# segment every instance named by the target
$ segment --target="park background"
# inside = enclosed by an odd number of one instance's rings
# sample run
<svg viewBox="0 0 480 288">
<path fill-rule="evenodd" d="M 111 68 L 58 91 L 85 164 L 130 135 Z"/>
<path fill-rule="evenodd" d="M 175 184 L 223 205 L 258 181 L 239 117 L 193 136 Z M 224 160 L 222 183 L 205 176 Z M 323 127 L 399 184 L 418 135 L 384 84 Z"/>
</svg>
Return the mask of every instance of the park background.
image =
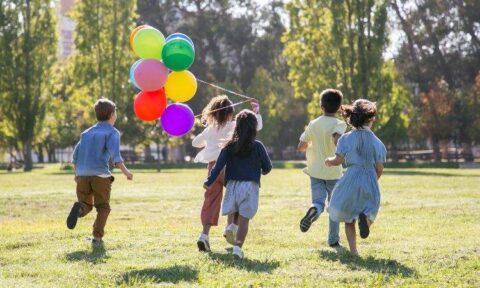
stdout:
<svg viewBox="0 0 480 288">
<path fill-rule="evenodd" d="M 186 287 L 480 287 L 480 192 L 480 171 L 478 167 L 480 131 L 480 1 L 476 0 L 307 0 L 303 1 L 147 0 L 2 0 L 0 10 L 0 287 L 148 287 L 163 286 Z M 210 234 L 211 254 L 196 251 L 206 167 L 190 163 L 196 152 L 191 146 L 191 137 L 203 129 L 199 124 L 192 133 L 179 139 L 166 136 L 156 124 L 137 121 L 132 106 L 136 91 L 129 81 L 129 70 L 136 58 L 127 44 L 131 29 L 142 24 L 152 25 L 167 35 L 179 31 L 192 37 L 197 54 L 191 70 L 198 78 L 259 99 L 265 128 L 259 134 L 275 161 L 272 173 L 262 178 L 259 211 L 252 223 L 244 248 L 246 259 L 236 261 L 225 249 L 229 248 L 222 236 L 224 218 Z M 380 211 L 369 238 L 358 242 L 360 257 L 352 257 L 345 248 L 333 249 L 327 246 L 328 215 L 322 215 L 307 233 L 301 233 L 298 224 L 311 202 L 308 176 L 302 173 L 304 155 L 294 152 L 298 139 L 308 121 L 319 115 L 319 93 L 328 86 L 343 90 L 346 103 L 361 97 L 376 101 L 380 112 L 373 130 L 388 147 L 388 162 L 380 183 L 382 194 Z M 116 170 L 104 247 L 93 248 L 88 240 L 95 212 L 80 220 L 75 230 L 68 230 L 64 221 L 76 198 L 71 161 L 72 148 L 82 131 L 95 122 L 92 105 L 101 95 L 116 101 L 119 116 L 116 124 L 122 135 L 122 153 L 135 178 L 129 182 Z M 197 95 L 188 103 L 197 115 L 218 90 L 199 83 Z M 341 244 L 347 244 L 341 231 Z M 233 102 L 241 101 L 231 94 Z"/>
<path fill-rule="evenodd" d="M 191 70 L 198 78 L 253 97 L 260 100 L 265 126 L 258 137 L 266 144 L 273 160 L 302 160 L 304 156 L 294 151 L 299 137 L 307 122 L 320 114 L 319 93 L 327 87 L 342 89 L 346 104 L 357 98 L 366 98 L 377 102 L 379 113 L 373 130 L 388 147 L 390 162 L 449 162 L 453 166 L 480 158 L 480 23 L 480 1 L 406 1 L 402 0 L 378 1 L 192 1 L 154 1 L 138 0 L 106 1 L 43 0 L 21 1 L 2 1 L 0 9 L 0 161 L 3 167 L 32 169 L 34 163 L 56 162 L 67 163 L 71 160 L 72 147 L 78 141 L 80 133 L 95 122 L 92 105 L 102 95 L 117 103 L 119 116 L 116 126 L 122 132 L 122 152 L 128 163 L 189 163 L 196 152 L 191 146 L 191 137 L 203 129 L 199 122 L 193 133 L 181 138 L 167 137 L 155 122 L 143 123 L 135 117 L 132 106 L 137 91 L 129 81 L 129 68 L 136 59 L 128 44 L 129 32 L 138 25 L 150 24 L 167 35 L 179 31 L 191 36 L 196 46 L 196 59 Z M 200 83 L 197 95 L 188 103 L 197 115 L 212 97 L 223 92 Z M 231 95 L 233 102 L 239 102 L 235 95 Z"/>
</svg>

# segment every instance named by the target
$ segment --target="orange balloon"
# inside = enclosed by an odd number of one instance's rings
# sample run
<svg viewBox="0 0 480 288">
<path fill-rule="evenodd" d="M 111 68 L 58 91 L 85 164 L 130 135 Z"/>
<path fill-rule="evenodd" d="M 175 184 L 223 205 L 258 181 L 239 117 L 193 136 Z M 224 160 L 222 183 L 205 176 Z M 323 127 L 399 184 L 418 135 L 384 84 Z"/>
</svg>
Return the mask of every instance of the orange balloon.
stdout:
<svg viewBox="0 0 480 288">
<path fill-rule="evenodd" d="M 133 43 L 134 38 L 137 32 L 142 29 L 150 26 L 148 25 L 142 25 L 138 26 L 132 30 L 129 38 L 129 41 L 131 49 L 134 50 Z"/>
<path fill-rule="evenodd" d="M 166 109 L 167 101 L 164 88 L 156 91 L 143 91 L 138 94 L 137 95 L 134 101 L 134 111 L 137 117 L 144 121 L 153 121 L 158 120 Z"/>
</svg>

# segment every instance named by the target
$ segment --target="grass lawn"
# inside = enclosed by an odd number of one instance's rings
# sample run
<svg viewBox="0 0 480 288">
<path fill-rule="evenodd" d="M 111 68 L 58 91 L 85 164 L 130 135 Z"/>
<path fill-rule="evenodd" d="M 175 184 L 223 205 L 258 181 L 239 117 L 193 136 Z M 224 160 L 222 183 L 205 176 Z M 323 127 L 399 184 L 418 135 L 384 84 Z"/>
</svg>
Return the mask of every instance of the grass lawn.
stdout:
<svg viewBox="0 0 480 288">
<path fill-rule="evenodd" d="M 196 241 L 201 228 L 199 217 L 203 196 L 202 183 L 206 171 L 200 169 L 178 170 L 165 170 L 160 173 L 144 170 L 134 170 L 134 182 L 129 182 L 117 173 L 111 197 L 112 211 L 106 228 L 105 249 L 93 249 L 85 239 L 90 235 L 95 212 L 80 220 L 75 230 L 71 231 L 66 228 L 65 219 L 75 199 L 73 176 L 63 172 L 55 165 L 29 173 L 0 174 L 0 287 L 56 287 L 155 286 L 160 285 L 222 287 L 254 286 L 313 287 L 353 286 L 428 287 L 480 287 L 480 170 L 440 169 L 388 169 L 381 181 L 382 196 L 381 209 L 368 239 L 359 241 L 360 257 L 351 257 L 344 248 L 335 250 L 326 246 L 327 216 L 323 215 L 307 233 L 301 233 L 297 225 L 310 203 L 309 179 L 298 169 L 278 169 L 263 178 L 259 211 L 251 224 L 244 249 L 246 260 L 236 260 L 225 250 L 228 246 L 222 236 L 225 218 L 221 218 L 222 224 L 211 232 L 212 253 L 205 254 L 197 252 Z M 341 233 L 343 244 L 347 246 L 342 224 Z"/>
</svg>

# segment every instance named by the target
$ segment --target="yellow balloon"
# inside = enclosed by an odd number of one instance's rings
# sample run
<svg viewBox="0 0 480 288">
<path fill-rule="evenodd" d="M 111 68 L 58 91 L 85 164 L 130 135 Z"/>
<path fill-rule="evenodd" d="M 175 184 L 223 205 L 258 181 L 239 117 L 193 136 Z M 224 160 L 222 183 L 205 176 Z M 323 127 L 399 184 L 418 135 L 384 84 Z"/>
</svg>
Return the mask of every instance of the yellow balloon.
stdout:
<svg viewBox="0 0 480 288">
<path fill-rule="evenodd" d="M 165 90 L 167 97 L 176 102 L 185 102 L 190 100 L 195 95 L 197 88 L 197 81 L 194 75 L 189 71 L 185 70 L 185 71 L 176 72 L 174 71 L 170 73 L 167 79 L 165 86 Z"/>
</svg>

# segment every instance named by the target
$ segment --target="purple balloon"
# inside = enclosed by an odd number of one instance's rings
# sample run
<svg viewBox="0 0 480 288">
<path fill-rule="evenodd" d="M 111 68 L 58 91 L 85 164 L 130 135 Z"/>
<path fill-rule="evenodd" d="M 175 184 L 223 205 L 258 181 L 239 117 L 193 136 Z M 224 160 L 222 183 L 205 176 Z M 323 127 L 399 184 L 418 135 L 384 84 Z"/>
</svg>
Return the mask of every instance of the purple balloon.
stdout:
<svg viewBox="0 0 480 288">
<path fill-rule="evenodd" d="M 171 136 L 178 137 L 184 136 L 186 134 L 193 128 L 194 124 L 195 117 L 193 112 L 190 107 L 185 104 L 179 103 L 173 103 L 168 106 L 160 118 L 161 124 L 165 132 Z"/>
<path fill-rule="evenodd" d="M 144 91 L 156 91 L 161 89 L 165 85 L 168 75 L 168 71 L 164 64 L 158 60 L 150 59 L 146 59 L 141 61 L 136 67 L 134 71 L 134 79 L 139 88 Z"/>
</svg>

